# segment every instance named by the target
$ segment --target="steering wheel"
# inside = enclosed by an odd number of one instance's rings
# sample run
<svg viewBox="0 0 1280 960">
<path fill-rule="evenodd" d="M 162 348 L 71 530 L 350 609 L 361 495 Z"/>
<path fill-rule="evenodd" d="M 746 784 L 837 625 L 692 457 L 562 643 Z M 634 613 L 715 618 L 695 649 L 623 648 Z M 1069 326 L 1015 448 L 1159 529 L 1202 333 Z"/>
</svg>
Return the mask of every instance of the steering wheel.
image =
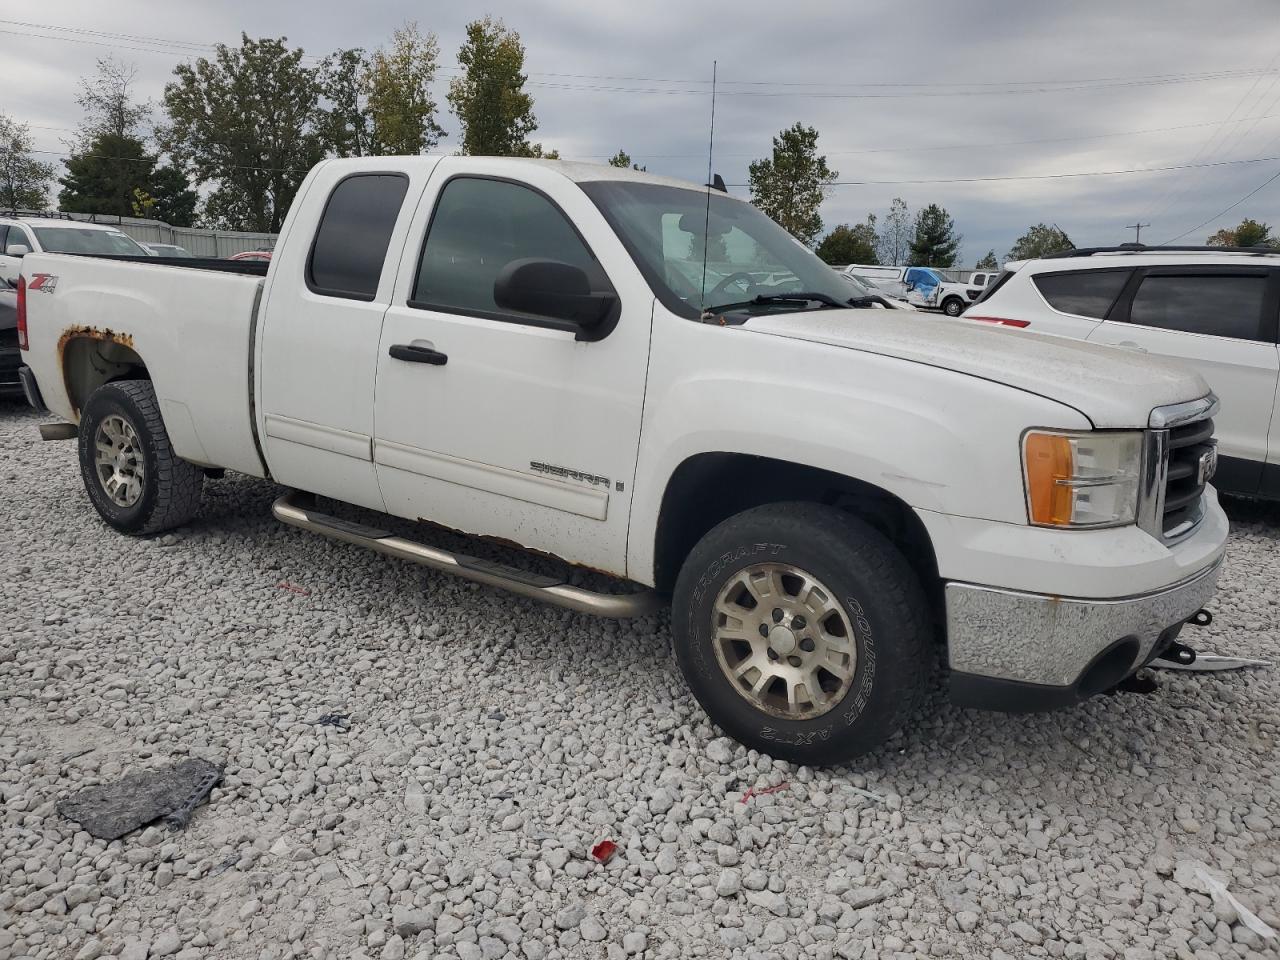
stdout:
<svg viewBox="0 0 1280 960">
<path fill-rule="evenodd" d="M 722 279 L 708 294 L 708 300 L 726 292 L 727 287 L 733 283 L 738 282 L 743 284 L 744 293 L 755 287 L 756 285 L 750 274 L 742 271 L 738 271 L 731 274 Z"/>
</svg>

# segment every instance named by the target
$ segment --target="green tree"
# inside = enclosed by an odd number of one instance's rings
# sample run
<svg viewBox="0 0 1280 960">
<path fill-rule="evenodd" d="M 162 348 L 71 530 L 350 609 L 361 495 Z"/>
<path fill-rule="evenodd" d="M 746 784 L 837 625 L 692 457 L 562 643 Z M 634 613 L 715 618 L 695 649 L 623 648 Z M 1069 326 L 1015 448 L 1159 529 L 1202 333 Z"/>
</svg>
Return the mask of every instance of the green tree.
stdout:
<svg viewBox="0 0 1280 960">
<path fill-rule="evenodd" d="M 1280 242 L 1271 236 L 1269 225 L 1247 218 L 1236 227 L 1231 229 L 1221 229 L 1207 239 L 1207 244 L 1213 246 L 1230 246 L 1249 247 L 1256 246 L 1277 247 Z"/>
<path fill-rule="evenodd" d="M 437 105 L 431 94 L 431 86 L 438 68 L 439 46 L 435 33 L 421 33 L 416 22 L 408 22 L 394 32 L 388 48 L 376 51 L 370 59 L 364 78 L 368 114 L 372 128 L 372 153 L 383 155 L 417 155 L 425 152 L 438 144 L 445 132 L 436 120 Z"/>
<path fill-rule="evenodd" d="M 954 221 L 945 209 L 936 204 L 929 204 L 917 213 L 914 236 L 910 246 L 910 265 L 949 268 L 955 265 L 962 236 L 955 233 Z"/>
<path fill-rule="evenodd" d="M 532 97 L 523 90 L 527 76 L 523 73 L 525 51 L 518 34 L 500 20 L 487 16 L 466 25 L 467 38 L 457 54 L 463 73 L 451 82 L 447 97 L 462 127 L 461 144 L 463 154 L 498 156 L 546 156 L 539 144 L 530 144 L 527 137 L 537 129 Z"/>
<path fill-rule="evenodd" d="M 323 61 L 317 79 L 327 106 L 318 120 L 318 132 L 327 149 L 339 157 L 357 157 L 369 155 L 372 151 L 370 120 L 364 82 L 370 66 L 362 48 L 337 50 Z"/>
<path fill-rule="evenodd" d="M 1004 259 L 1009 260 L 1033 259 L 1053 253 L 1074 249 L 1074 246 L 1065 232 L 1055 226 L 1047 226 L 1043 222 L 1029 228 L 1016 242 Z"/>
<path fill-rule="evenodd" d="M 823 228 L 820 208 L 830 184 L 837 178 L 838 173 L 828 168 L 825 156 L 817 154 L 818 131 L 798 122 L 774 137 L 771 157 L 751 162 L 749 169 L 749 180 L 752 203 L 805 244 L 812 245 Z"/>
<path fill-rule="evenodd" d="M 883 225 L 877 236 L 877 247 L 880 263 L 896 266 L 902 265 L 908 256 L 912 229 L 907 203 L 901 198 L 895 198 L 891 203 L 889 210 L 883 221 Z"/>
<path fill-rule="evenodd" d="M 148 152 L 139 137 L 102 130 L 82 148 L 72 153 L 66 162 L 67 174 L 60 179 L 59 209 L 70 212 L 153 217 L 175 225 L 186 226 L 191 224 L 198 198 L 181 173 L 170 166 L 161 167 L 155 154 Z M 136 196 L 140 191 L 149 198 L 144 213 L 136 213 L 138 205 Z"/>
<path fill-rule="evenodd" d="M 46 186 L 52 178 L 54 170 L 52 164 L 37 160 L 33 153 L 33 145 L 27 124 L 19 124 L 7 115 L 0 113 L 0 210 L 42 209 L 46 202 Z"/>
<path fill-rule="evenodd" d="M 631 156 L 620 148 L 617 153 L 607 161 L 609 165 L 620 168 L 626 169 L 628 168 L 639 171 L 645 171 L 647 167 L 633 163 Z"/>
<path fill-rule="evenodd" d="M 980 271 L 993 271 L 999 269 L 999 263 L 993 248 L 977 262 L 975 266 L 975 270 Z"/>
<path fill-rule="evenodd" d="M 818 256 L 828 264 L 837 265 L 859 264 L 874 265 L 879 263 L 876 247 L 876 214 L 869 214 L 866 222 L 851 226 L 847 224 L 837 225 L 818 245 L 816 251 Z"/>
<path fill-rule="evenodd" d="M 303 50 L 288 48 L 285 38 L 252 40 L 244 34 L 237 50 L 220 43 L 212 60 L 203 58 L 174 68 L 175 79 L 165 86 L 164 101 L 168 122 L 158 133 L 158 141 L 199 184 L 214 184 L 205 202 L 204 215 L 217 228 L 277 232 L 306 172 L 325 155 L 319 69 L 302 66 Z"/>
</svg>

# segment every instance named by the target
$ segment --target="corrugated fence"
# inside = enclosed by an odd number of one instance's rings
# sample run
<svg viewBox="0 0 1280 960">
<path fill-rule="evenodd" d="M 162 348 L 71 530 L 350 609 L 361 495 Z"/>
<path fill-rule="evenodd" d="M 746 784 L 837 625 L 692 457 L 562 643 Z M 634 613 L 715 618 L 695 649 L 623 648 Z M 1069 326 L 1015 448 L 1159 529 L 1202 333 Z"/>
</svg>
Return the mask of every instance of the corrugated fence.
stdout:
<svg viewBox="0 0 1280 960">
<path fill-rule="evenodd" d="M 224 258 L 238 253 L 274 248 L 278 234 L 223 231 L 189 227 L 175 227 L 157 220 L 94 214 L 51 213 L 35 211 L 18 211 L 19 216 L 43 216 L 116 226 L 123 232 L 139 242 L 171 244 L 182 247 L 194 256 L 201 257 Z"/>
</svg>

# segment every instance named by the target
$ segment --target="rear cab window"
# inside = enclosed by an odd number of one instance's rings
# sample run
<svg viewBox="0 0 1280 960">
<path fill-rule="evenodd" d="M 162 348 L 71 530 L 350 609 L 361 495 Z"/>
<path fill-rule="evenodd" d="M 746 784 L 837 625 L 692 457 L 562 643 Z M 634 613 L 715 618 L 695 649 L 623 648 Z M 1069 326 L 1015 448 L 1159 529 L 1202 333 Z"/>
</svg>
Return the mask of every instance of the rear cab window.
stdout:
<svg viewBox="0 0 1280 960">
<path fill-rule="evenodd" d="M 1038 273 L 1032 276 L 1032 281 L 1041 295 L 1050 306 L 1059 312 L 1098 320 L 1104 320 L 1121 294 L 1133 272 L 1131 268 Z"/>
<path fill-rule="evenodd" d="M 409 178 L 401 173 L 361 173 L 345 177 L 334 187 L 318 225 L 306 266 L 306 282 L 309 289 L 319 295 L 366 301 L 372 301 L 376 296 L 390 240 L 409 186 Z"/>
</svg>

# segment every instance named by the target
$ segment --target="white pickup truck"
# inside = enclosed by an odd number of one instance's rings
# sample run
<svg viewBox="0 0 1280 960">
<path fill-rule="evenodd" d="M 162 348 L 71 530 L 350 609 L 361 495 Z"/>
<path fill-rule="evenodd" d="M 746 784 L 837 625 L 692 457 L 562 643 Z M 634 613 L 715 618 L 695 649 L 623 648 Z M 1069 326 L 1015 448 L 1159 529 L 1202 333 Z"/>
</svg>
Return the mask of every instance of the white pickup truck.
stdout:
<svg viewBox="0 0 1280 960">
<path fill-rule="evenodd" d="M 715 722 L 746 745 L 802 763 L 840 762 L 875 747 L 910 720 L 944 659 L 953 698 L 965 705 L 1031 710 L 1065 705 L 1116 686 L 1167 647 L 1214 593 L 1228 527 L 1209 480 L 1215 398 L 1192 370 L 1105 347 L 971 324 L 926 324 L 850 297 L 849 285 L 754 207 L 703 187 L 608 166 L 480 157 L 327 160 L 309 173 L 289 213 L 270 266 L 29 254 L 23 262 L 19 327 L 28 397 L 69 421 L 46 434 L 76 436 L 87 495 L 105 522 L 127 534 L 154 534 L 193 517 L 207 473 L 230 469 L 292 487 L 273 507 L 282 522 L 580 611 L 615 616 L 650 613 L 669 597 L 676 658 L 693 692 Z M 453 553 L 333 514 L 317 496 L 502 540 L 631 582 L 596 590 Z M 1191 525 L 1167 526 L 1165 483 L 1190 471 L 1199 487 Z M 737 268 L 697 285 L 705 249 Z"/>
</svg>

